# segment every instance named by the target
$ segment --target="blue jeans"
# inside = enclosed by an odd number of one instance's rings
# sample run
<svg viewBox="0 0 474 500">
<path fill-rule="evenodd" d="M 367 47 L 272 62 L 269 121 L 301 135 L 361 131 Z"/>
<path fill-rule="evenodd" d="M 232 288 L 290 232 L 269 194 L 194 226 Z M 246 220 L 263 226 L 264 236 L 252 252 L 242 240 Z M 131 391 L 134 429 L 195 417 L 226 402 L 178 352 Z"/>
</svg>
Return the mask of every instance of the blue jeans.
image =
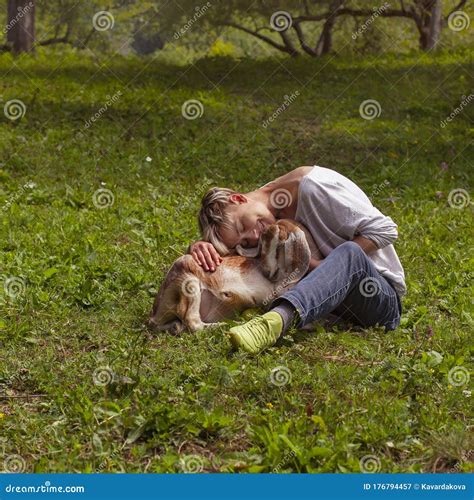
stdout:
<svg viewBox="0 0 474 500">
<path fill-rule="evenodd" d="M 357 324 L 366 327 L 377 325 L 384 326 L 386 330 L 393 330 L 399 325 L 402 309 L 400 300 L 391 283 L 378 272 L 370 259 L 357 243 L 349 241 L 338 246 L 314 269 L 293 287 L 272 302 L 271 308 L 284 300 L 290 302 L 300 315 L 296 326 L 301 327 L 316 320 L 324 317 L 331 313 Z"/>
</svg>

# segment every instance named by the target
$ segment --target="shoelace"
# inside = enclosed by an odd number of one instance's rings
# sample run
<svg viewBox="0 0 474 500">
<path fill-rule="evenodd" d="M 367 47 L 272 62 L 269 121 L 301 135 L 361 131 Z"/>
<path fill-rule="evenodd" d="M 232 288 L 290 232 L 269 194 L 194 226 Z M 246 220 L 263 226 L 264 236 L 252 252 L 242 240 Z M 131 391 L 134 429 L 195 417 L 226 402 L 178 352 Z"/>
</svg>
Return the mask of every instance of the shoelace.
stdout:
<svg viewBox="0 0 474 500">
<path fill-rule="evenodd" d="M 265 342 L 268 340 L 265 335 L 267 331 L 268 325 L 266 325 L 266 321 L 263 317 L 259 316 L 252 319 L 244 325 L 246 329 L 252 336 L 256 340 L 260 343 Z"/>
</svg>

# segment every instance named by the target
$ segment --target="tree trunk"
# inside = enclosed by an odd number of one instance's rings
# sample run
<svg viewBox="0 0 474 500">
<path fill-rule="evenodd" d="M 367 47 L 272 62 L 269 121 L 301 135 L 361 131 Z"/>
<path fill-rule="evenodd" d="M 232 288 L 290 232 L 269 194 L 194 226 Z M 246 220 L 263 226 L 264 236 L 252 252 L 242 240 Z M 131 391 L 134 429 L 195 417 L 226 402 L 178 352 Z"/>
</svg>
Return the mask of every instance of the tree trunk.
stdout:
<svg viewBox="0 0 474 500">
<path fill-rule="evenodd" d="M 434 0 L 431 7 L 429 22 L 427 29 L 425 44 L 425 50 L 429 50 L 434 49 L 438 42 L 439 42 L 441 29 L 442 5 L 442 0 Z"/>
<path fill-rule="evenodd" d="M 11 43 L 13 47 L 13 52 L 17 54 L 23 52 L 30 52 L 34 50 L 35 32 L 35 9 L 34 0 L 8 0 L 8 12 L 7 35 L 7 41 Z"/>
<path fill-rule="evenodd" d="M 318 57 L 322 55 L 327 54 L 331 51 L 332 47 L 332 30 L 336 20 L 336 16 L 331 16 L 324 24 L 322 32 L 317 44 L 316 49 L 316 53 Z"/>
<path fill-rule="evenodd" d="M 9 25 L 15 18 L 17 12 L 16 9 L 16 0 L 8 0 L 7 24 L 6 29 L 7 39 L 7 43 L 12 44 L 14 43 L 15 29 L 15 25 Z"/>
<path fill-rule="evenodd" d="M 322 32 L 316 46 L 315 51 L 317 56 L 328 54 L 332 49 L 332 33 L 337 17 L 336 13 L 339 8 L 344 4 L 344 0 L 334 0 L 331 2 L 330 9 L 331 13 L 325 22 L 323 26 Z"/>
</svg>

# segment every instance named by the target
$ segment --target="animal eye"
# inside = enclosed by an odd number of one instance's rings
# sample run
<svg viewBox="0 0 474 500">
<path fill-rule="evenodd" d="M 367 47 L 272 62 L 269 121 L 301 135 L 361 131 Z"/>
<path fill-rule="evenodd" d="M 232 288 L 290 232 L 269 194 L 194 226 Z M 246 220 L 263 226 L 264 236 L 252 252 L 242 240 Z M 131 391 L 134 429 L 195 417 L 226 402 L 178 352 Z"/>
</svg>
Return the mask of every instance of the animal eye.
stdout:
<svg viewBox="0 0 474 500">
<path fill-rule="evenodd" d="M 225 298 L 231 298 L 232 296 L 232 292 L 224 291 L 223 293 L 222 291 L 222 296 Z"/>
</svg>

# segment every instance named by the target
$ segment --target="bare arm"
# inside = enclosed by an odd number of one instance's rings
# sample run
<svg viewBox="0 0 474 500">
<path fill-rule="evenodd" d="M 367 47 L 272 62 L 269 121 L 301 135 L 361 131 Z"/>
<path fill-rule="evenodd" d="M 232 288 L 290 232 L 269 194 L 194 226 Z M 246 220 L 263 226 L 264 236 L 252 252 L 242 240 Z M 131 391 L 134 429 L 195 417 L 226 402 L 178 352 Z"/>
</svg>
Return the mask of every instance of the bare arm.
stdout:
<svg viewBox="0 0 474 500">
<path fill-rule="evenodd" d="M 378 249 L 377 245 L 371 240 L 362 236 L 356 236 L 352 241 L 358 244 L 366 254 L 370 254 Z"/>
</svg>

